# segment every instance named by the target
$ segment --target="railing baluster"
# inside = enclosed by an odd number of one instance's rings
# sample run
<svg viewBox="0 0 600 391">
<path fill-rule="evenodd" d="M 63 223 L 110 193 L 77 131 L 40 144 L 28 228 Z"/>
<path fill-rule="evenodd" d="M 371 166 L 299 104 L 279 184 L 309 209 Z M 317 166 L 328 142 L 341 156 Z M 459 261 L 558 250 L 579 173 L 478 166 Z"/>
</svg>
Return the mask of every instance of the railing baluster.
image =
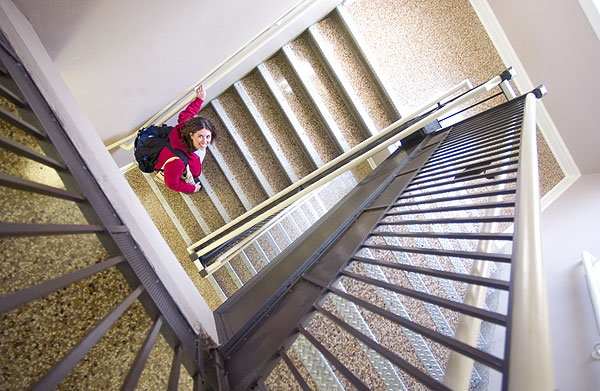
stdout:
<svg viewBox="0 0 600 391">
<path fill-rule="evenodd" d="M 490 322 L 504 326 L 506 325 L 507 319 L 505 315 L 474 307 L 458 302 L 453 301 L 399 286 L 349 272 L 342 271 L 342 275 L 352 278 L 370 285 L 376 286 L 390 290 L 416 299 L 445 307 L 455 311 L 461 312 Z M 329 287 L 330 291 L 342 296 L 348 295 L 335 288 Z"/>
<path fill-rule="evenodd" d="M 318 311 L 326 316 L 343 329 L 350 334 L 400 368 L 400 369 L 432 389 L 439 390 L 450 390 L 439 382 L 427 375 L 417 368 L 388 349 L 377 343 L 356 330 L 349 325 L 348 324 L 317 304 L 315 307 Z M 413 322 L 407 321 L 404 323 L 410 323 L 416 326 Z M 399 317 L 397 318 L 404 320 L 403 318 Z"/>
<path fill-rule="evenodd" d="M 282 358 L 285 363 L 302 389 L 304 391 L 310 391 L 311 389 L 306 382 L 294 364 L 291 360 L 286 353 L 284 349 L 280 349 L 279 354 Z"/>
<path fill-rule="evenodd" d="M 410 225 L 433 224 L 443 224 L 466 223 L 478 223 L 501 222 L 511 222 L 514 220 L 514 216 L 510 215 L 508 216 L 491 216 L 469 217 L 444 218 L 436 219 L 415 219 L 411 220 L 389 221 L 385 221 L 383 220 L 378 223 L 378 225 Z"/>
<path fill-rule="evenodd" d="M 416 191 L 421 191 L 427 189 L 445 186 L 450 186 L 458 183 L 471 181 L 478 179 L 489 179 L 490 175 L 494 178 L 499 175 L 509 174 L 517 172 L 517 167 L 498 171 L 486 172 L 481 174 L 469 176 L 458 176 L 464 173 L 457 173 L 452 180 L 448 181 L 421 186 L 413 187 L 412 185 L 407 187 L 406 191 L 410 194 Z M 453 187 L 445 190 L 450 190 L 454 189 Z M 485 170 L 485 167 L 481 168 Z"/>
<path fill-rule="evenodd" d="M 118 264 L 124 260 L 124 256 L 117 256 L 77 271 L 62 276 L 12 293 L 0 298 L 0 314 L 15 308 L 56 291 L 82 279 L 100 272 L 108 268 Z"/>
<path fill-rule="evenodd" d="M 29 236 L 52 235 L 77 234 L 96 233 L 105 231 L 104 227 L 97 225 L 86 225 L 64 224 L 38 224 L 16 223 L 6 223 L 2 222 L 0 225 L 0 237 L 7 236 Z M 114 232 L 127 232 L 125 227 L 121 226 L 115 226 L 109 231 Z"/>
<path fill-rule="evenodd" d="M 411 183 L 415 184 L 425 182 L 430 178 L 432 179 L 438 176 L 465 169 L 475 164 L 479 165 L 483 165 L 492 164 L 493 162 L 511 158 L 518 157 L 518 151 L 510 154 L 485 160 L 480 160 L 475 163 L 468 163 L 458 165 L 451 168 L 440 171 L 435 173 L 423 175 L 417 175 L 414 182 Z M 475 159 L 473 160 L 479 160 Z"/>
<path fill-rule="evenodd" d="M 435 277 L 453 280 L 473 284 L 491 287 L 496 289 L 507 290 L 509 289 L 509 281 L 500 280 L 475 276 L 469 274 L 465 274 L 425 268 L 411 265 L 366 258 L 357 256 L 354 256 L 352 259 L 359 262 L 401 270 L 406 272 L 410 272 L 428 275 Z"/>
<path fill-rule="evenodd" d="M 484 209 L 505 208 L 514 207 L 515 203 L 514 201 L 504 201 L 502 202 L 476 203 L 472 204 L 467 204 L 426 209 L 415 209 L 392 212 L 387 213 L 386 216 L 394 216 L 416 214 L 423 214 L 456 211 L 473 210 Z"/>
<path fill-rule="evenodd" d="M 182 345 L 179 345 L 174 348 L 174 353 L 169 377 L 167 387 L 167 391 L 176 391 L 178 387 L 180 372 L 183 350 Z"/>
<path fill-rule="evenodd" d="M 0 107 L 0 119 L 1 119 L 14 126 L 39 139 L 46 139 L 47 137 L 44 131 L 39 129 L 27 122 L 17 117 L 13 114 L 9 112 L 4 108 Z"/>
<path fill-rule="evenodd" d="M 436 171 L 443 168 L 449 167 L 455 164 L 463 163 L 467 161 L 472 161 L 500 155 L 514 151 L 519 149 L 518 145 L 508 144 L 500 149 L 494 148 L 490 148 L 457 157 L 452 158 L 439 164 L 432 165 L 433 167 L 426 165 L 420 172 L 420 174 Z M 497 157 L 500 159 L 501 157 Z"/>
<path fill-rule="evenodd" d="M 480 240 L 512 240 L 513 234 L 481 233 L 441 232 L 397 232 L 373 231 L 371 235 L 373 236 L 388 237 L 397 237 L 420 238 L 438 238 L 457 239 Z"/>
<path fill-rule="evenodd" d="M 0 146 L 5 149 L 9 151 L 31 160 L 35 161 L 57 170 L 64 171 L 67 169 L 65 164 L 40 153 L 25 146 L 19 143 L 0 135 Z"/>
<path fill-rule="evenodd" d="M 35 391 L 44 391 L 56 388 L 56 387 L 83 358 L 87 353 L 106 333 L 109 329 L 120 317 L 138 298 L 144 290 L 143 286 L 139 286 L 106 317 L 89 332 L 83 339 L 79 341 L 71 351 L 65 356 L 45 375 L 31 388 Z"/>
<path fill-rule="evenodd" d="M 492 174 L 497 175 L 497 172 L 489 172 L 489 170 L 495 169 L 518 164 L 518 160 L 505 161 L 495 164 L 491 164 L 499 159 L 491 159 L 486 161 L 474 163 L 463 168 L 449 170 L 450 174 L 442 175 L 438 174 L 428 179 L 424 180 L 413 181 L 410 186 L 414 186 L 418 185 L 450 178 L 454 178 L 469 177 L 470 180 L 474 179 L 472 175 L 478 174 L 484 171 L 488 172 L 488 175 Z"/>
<path fill-rule="evenodd" d="M 163 324 L 163 317 L 159 316 L 149 331 L 145 340 L 138 352 L 134 361 L 127 375 L 121 388 L 122 391 L 131 391 L 135 389 L 139 380 L 139 378 L 144 368 L 144 366 L 153 347 L 159 332 Z"/>
<path fill-rule="evenodd" d="M 50 186 L 27 180 L 6 174 L 0 172 L 0 186 L 4 186 L 16 189 L 63 199 L 73 201 L 85 201 L 86 199 L 83 195 L 73 192 Z"/>
<path fill-rule="evenodd" d="M 370 389 L 360 380 L 343 364 L 328 350 L 311 334 L 303 327 L 299 325 L 299 331 L 311 344 L 317 348 L 326 359 L 330 363 L 355 387 L 359 390 L 367 391 Z"/>
<path fill-rule="evenodd" d="M 16 94 L 10 89 L 3 84 L 0 84 L 0 95 L 19 107 L 24 108 L 28 107 L 27 103 L 24 102 L 21 97 L 20 97 Z"/>
<path fill-rule="evenodd" d="M 392 205 L 393 207 L 416 206 L 431 203 L 439 203 L 456 201 L 469 199 L 476 198 L 485 198 L 502 195 L 508 195 L 515 194 L 516 190 L 514 189 L 504 189 L 488 192 L 478 193 L 447 197 L 443 197 L 424 200 L 412 202 L 397 202 Z M 398 200 L 402 200 L 401 196 Z"/>
<path fill-rule="evenodd" d="M 501 184 L 515 183 L 517 180 L 516 177 L 507 178 L 506 179 L 489 181 L 461 187 L 456 187 L 452 188 L 415 194 L 403 195 L 396 200 L 401 200 L 405 199 L 421 197 L 441 194 L 445 193 L 456 192 L 460 191 L 465 190 L 475 189 L 483 187 L 494 186 Z"/>
</svg>

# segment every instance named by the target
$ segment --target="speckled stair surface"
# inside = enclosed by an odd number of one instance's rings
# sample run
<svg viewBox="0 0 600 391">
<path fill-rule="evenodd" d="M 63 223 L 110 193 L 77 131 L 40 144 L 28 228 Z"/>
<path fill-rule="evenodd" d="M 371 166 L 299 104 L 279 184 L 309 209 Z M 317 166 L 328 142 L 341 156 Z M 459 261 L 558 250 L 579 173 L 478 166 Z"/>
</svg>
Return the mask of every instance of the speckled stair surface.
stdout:
<svg viewBox="0 0 600 391">
<path fill-rule="evenodd" d="M 75 283 L 59 291 L 4 313 L 0 316 L 1 380 L 3 390 L 29 389 L 105 316 L 130 293 L 131 289 L 119 271 L 111 268 Z M 0 297 L 96 264 L 108 258 L 108 253 L 96 234 L 83 235 L 0 237 L 0 254 L 3 260 L 3 266 L 0 272 Z M 116 389 L 122 383 L 136 355 L 135 347 L 141 344 L 152 324 L 151 318 L 139 302 L 125 312 L 104 337 L 59 385 L 58 389 Z M 89 224 L 77 203 L 48 196 L 0 186 L 0 213 L 3 223 L 42 224 Z M 5 174 L 65 190 L 70 188 L 62 181 L 69 175 L 0 147 L 0 171 Z M 157 342 L 150 354 L 137 385 L 138 390 L 153 390 L 157 387 L 166 387 L 173 352 L 162 336 L 158 336 Z M 45 156 L 51 151 L 50 145 L 42 145 L 40 141 L 4 121 L 0 121 L 0 136 Z M 25 109 L 18 110 L 13 104 L 0 97 L 0 107 L 19 118 L 30 117 Z M 180 390 L 191 390 L 193 381 L 186 371 L 182 369 L 179 384 Z M 8 82 L 0 76 L 0 81 L 4 86 Z"/>
</svg>

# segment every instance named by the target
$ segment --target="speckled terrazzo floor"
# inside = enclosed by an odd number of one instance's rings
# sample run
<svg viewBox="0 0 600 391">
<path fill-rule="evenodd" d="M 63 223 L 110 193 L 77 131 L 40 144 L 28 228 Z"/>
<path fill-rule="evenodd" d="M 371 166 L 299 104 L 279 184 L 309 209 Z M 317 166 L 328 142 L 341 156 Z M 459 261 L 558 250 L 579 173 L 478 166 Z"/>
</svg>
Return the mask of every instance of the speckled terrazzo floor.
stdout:
<svg viewBox="0 0 600 391">
<path fill-rule="evenodd" d="M 132 291 L 120 273 L 114 267 L 77 282 L 51 294 L 0 315 L 0 390 L 26 390 L 37 381 L 101 320 Z M 0 295 L 5 295 L 86 267 L 107 259 L 109 255 L 95 234 L 80 235 L 4 237 L 0 239 L 0 255 L 4 264 L 0 271 Z M 57 387 L 62 390 L 96 390 L 117 389 L 122 383 L 151 324 L 150 318 L 138 301 L 127 310 L 75 368 Z M 54 224 L 88 224 L 77 203 L 0 186 L 0 215 L 5 223 Z M 63 189 L 65 185 L 55 170 L 0 148 L 0 172 Z M 158 343 L 150 356 L 149 366 L 138 384 L 139 389 L 154 390 L 156 384 L 165 383 L 169 373 L 172 350 L 165 344 Z M 46 154 L 36 139 L 0 120 L 0 134 L 42 154 Z M 0 105 L 14 114 L 21 116 L 12 104 L 0 98 Z M 191 378 L 183 371 L 181 389 L 191 389 Z M 159 368 L 157 362 L 170 364 Z"/>
</svg>

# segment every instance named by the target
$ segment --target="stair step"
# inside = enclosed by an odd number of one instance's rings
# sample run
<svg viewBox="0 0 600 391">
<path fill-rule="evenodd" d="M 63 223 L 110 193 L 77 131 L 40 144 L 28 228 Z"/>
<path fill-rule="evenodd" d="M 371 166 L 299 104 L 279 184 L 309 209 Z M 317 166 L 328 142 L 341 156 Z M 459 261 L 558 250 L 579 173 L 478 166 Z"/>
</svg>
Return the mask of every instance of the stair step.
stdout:
<svg viewBox="0 0 600 391">
<path fill-rule="evenodd" d="M 341 41 L 342 46 L 338 46 L 338 54 L 343 61 L 338 60 L 335 49 L 336 37 L 334 33 L 335 29 L 331 21 L 325 20 L 318 24 L 311 26 L 308 30 L 306 35 L 308 43 L 321 60 L 331 80 L 332 80 L 348 110 L 352 115 L 360 130 L 365 138 L 373 135 L 377 133 L 376 125 L 367 111 L 356 91 L 369 87 L 353 86 L 351 82 L 350 77 L 354 70 L 349 66 L 353 57 L 350 53 L 339 53 L 343 51 L 344 43 Z M 350 54 L 346 59 L 343 54 Z M 343 62 L 346 66 L 345 70 L 342 64 Z"/>
<path fill-rule="evenodd" d="M 187 245 L 183 239 L 167 213 L 141 172 L 136 169 L 126 172 L 125 177 L 164 238 L 184 269 L 207 302 L 211 309 L 215 309 L 221 304 L 222 300 L 215 291 L 211 285 L 211 279 L 205 279 L 201 278 L 196 267 L 189 259 L 186 249 Z M 221 226 L 224 222 L 222 221 L 215 223 L 216 226 Z M 205 202 L 208 207 L 213 205 L 209 203 Z M 212 222 L 208 221 L 209 227 Z M 201 193 L 197 193 L 194 195 L 201 195 Z M 191 215 L 189 219 L 194 219 Z"/>
<path fill-rule="evenodd" d="M 308 155 L 313 161 L 316 169 L 339 155 L 338 149 L 328 135 L 323 131 L 317 115 L 308 103 L 309 99 L 287 63 L 282 53 L 279 53 L 264 63 L 280 94 L 278 101 L 285 108 L 284 112 L 288 117 L 293 116 L 289 121 L 295 124 L 294 129 L 298 134 L 298 137 Z"/>
<path fill-rule="evenodd" d="M 379 129 L 387 126 L 386 119 L 393 122 L 401 118 L 403 110 L 394 92 L 391 90 L 387 75 L 385 75 L 377 63 L 375 57 L 371 51 L 366 41 L 360 32 L 357 25 L 344 5 L 340 4 L 332 13 L 332 20 L 336 23 L 339 36 L 344 38 L 348 46 L 348 50 L 352 51 L 357 61 L 364 72 L 367 84 L 370 85 L 377 95 L 386 114 L 386 117 L 379 114 L 374 115 L 373 118 Z M 363 102 L 368 102 L 367 108 L 370 113 L 378 113 L 374 106 L 375 99 L 370 98 L 363 98 Z M 359 68 L 353 65 L 352 68 L 356 71 L 346 72 L 354 75 L 361 75 Z M 359 88 L 356 92 L 361 96 L 365 93 Z M 355 85 L 363 85 L 365 84 L 352 82 Z M 338 55 L 339 58 L 347 58 L 346 56 Z M 345 47 L 338 44 L 333 47 Z M 345 66 L 345 61 L 341 63 Z"/>
<path fill-rule="evenodd" d="M 341 147 L 339 152 L 344 152 L 361 142 L 367 137 L 362 128 L 353 116 L 352 111 L 345 102 L 343 96 L 336 85 L 336 79 L 332 77 L 326 60 L 311 42 L 311 35 L 307 32 L 300 38 L 293 41 L 290 47 L 297 64 L 295 68 L 298 73 L 302 72 L 307 84 L 314 90 L 314 95 L 318 96 L 323 110 L 332 124 L 332 139 L 337 140 L 337 144 Z"/>
<path fill-rule="evenodd" d="M 240 98 L 249 112 L 260 131 L 264 136 L 270 151 L 274 156 L 286 176 L 289 183 L 295 183 L 299 178 L 290 162 L 290 159 L 287 158 L 283 148 L 279 143 L 287 141 L 285 138 L 278 141 L 274 133 L 250 95 L 243 83 L 240 81 L 234 84 L 234 87 Z M 297 143 L 293 142 L 292 148 L 297 146 Z M 246 84 L 250 84 L 248 81 Z"/>
<path fill-rule="evenodd" d="M 250 203 L 254 204 L 258 204 L 267 198 L 266 194 L 263 190 L 246 161 L 227 131 L 225 126 L 220 119 L 211 105 L 208 105 L 200 111 L 200 115 L 209 119 L 217 129 L 217 136 L 213 145 L 211 145 L 205 159 L 207 159 L 203 165 L 203 176 L 210 179 L 214 175 L 225 176 L 232 172 L 237 182 L 245 192 Z M 244 209 L 240 200 L 234 201 L 235 193 L 229 184 L 225 184 L 221 179 L 219 183 L 230 189 L 230 195 L 227 199 L 235 202 L 236 206 L 236 212 L 231 211 L 234 217 L 242 213 Z M 225 162 L 229 170 L 227 173 L 218 174 L 219 170 L 218 168 L 221 161 Z M 213 157 L 211 150 L 216 150 L 219 152 Z M 212 228 L 215 230 L 221 226 Z"/>
<path fill-rule="evenodd" d="M 239 198 L 225 175 L 219 170 L 215 170 L 206 173 L 206 175 L 202 175 L 200 179 L 203 189 L 209 197 L 211 201 L 215 206 L 219 213 L 226 223 L 232 219 L 244 213 L 246 210 L 242 202 Z M 217 163 L 212 159 L 206 158 L 205 161 L 213 167 L 217 167 Z"/>
<path fill-rule="evenodd" d="M 269 146 L 259 128 L 246 108 L 243 102 L 234 89 L 230 89 L 218 98 L 213 100 L 212 104 L 215 110 L 220 117 L 228 132 L 243 156 L 267 195 L 270 196 L 287 187 L 289 183 L 284 172 L 272 154 Z"/>
</svg>

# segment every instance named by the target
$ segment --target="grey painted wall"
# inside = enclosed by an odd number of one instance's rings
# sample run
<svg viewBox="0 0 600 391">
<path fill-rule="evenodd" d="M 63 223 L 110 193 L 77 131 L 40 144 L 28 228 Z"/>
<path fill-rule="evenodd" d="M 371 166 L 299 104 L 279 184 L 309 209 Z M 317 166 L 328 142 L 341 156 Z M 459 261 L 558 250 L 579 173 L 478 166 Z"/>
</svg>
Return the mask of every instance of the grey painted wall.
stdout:
<svg viewBox="0 0 600 391">
<path fill-rule="evenodd" d="M 582 174 L 600 173 L 600 159 L 597 154 L 600 147 L 600 126 L 597 119 L 600 84 L 598 73 L 600 69 L 600 43 L 577 0 L 490 0 L 488 1 L 534 85 L 545 83 L 550 91 L 543 101 Z"/>
<path fill-rule="evenodd" d="M 600 340 L 600 332 L 596 324 L 581 262 L 581 252 L 586 249 L 600 259 L 600 174 L 581 176 L 565 193 L 542 213 L 543 251 L 547 274 L 548 296 L 556 387 L 559 390 L 595 391 L 600 389 L 600 361 L 592 360 L 591 353 L 593 344 Z"/>
</svg>

